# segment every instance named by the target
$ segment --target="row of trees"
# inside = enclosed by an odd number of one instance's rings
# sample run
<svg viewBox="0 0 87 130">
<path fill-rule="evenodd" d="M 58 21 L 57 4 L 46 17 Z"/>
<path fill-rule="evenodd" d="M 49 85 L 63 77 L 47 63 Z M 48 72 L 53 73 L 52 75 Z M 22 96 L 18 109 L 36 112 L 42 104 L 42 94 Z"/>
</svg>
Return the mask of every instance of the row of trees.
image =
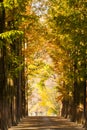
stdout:
<svg viewBox="0 0 87 130">
<path fill-rule="evenodd" d="M 39 0 L 32 1 L 24 0 L 0 0 L 0 129 L 4 130 L 13 125 L 17 124 L 23 116 L 27 115 L 26 96 L 26 78 L 25 73 L 30 74 L 35 76 L 39 73 L 40 75 L 39 68 L 46 59 L 47 54 L 52 59 L 54 64 L 51 69 L 57 74 L 57 82 L 58 86 L 56 87 L 58 91 L 61 95 L 56 98 L 57 102 L 62 101 L 62 116 L 69 117 L 72 121 L 76 121 L 80 119 L 85 119 L 85 124 L 87 123 L 86 100 L 86 86 L 87 79 L 86 81 L 87 73 L 87 40 L 86 42 L 87 36 L 87 29 L 86 25 L 87 21 L 87 3 L 83 0 L 74 0 L 74 2 L 71 0 L 48 0 L 42 1 L 44 0 L 38 1 Z M 32 65 L 34 70 L 32 73 Z M 44 83 L 43 79 L 41 80 Z M 81 114 L 81 117 L 78 115 Z M 31 4 L 29 3 L 34 2 Z M 37 59 L 42 58 L 39 60 Z M 27 67 L 27 69 L 24 68 Z M 26 59 L 25 57 L 26 54 Z"/>
<path fill-rule="evenodd" d="M 58 74 L 59 74 L 58 83 L 58 90 L 61 94 L 63 96 L 61 96 L 63 108 L 62 115 L 66 117 L 68 117 L 73 121 L 77 121 L 82 118 L 84 117 L 85 121 L 86 124 L 87 122 L 87 103 L 86 98 L 87 94 L 86 90 L 87 84 L 87 25 L 86 27 L 87 19 L 87 2 L 86 2 L 82 0 L 73 0 L 75 1 L 69 0 L 62 0 L 56 1 L 58 0 L 52 0 L 54 1 L 50 1 L 50 6 L 48 12 L 47 20 L 48 24 L 48 30 L 50 30 L 48 37 L 49 44 L 53 45 L 55 46 L 55 50 L 52 49 L 51 53 L 50 51 L 50 55 L 53 59 L 55 64 L 55 69 Z M 60 97 L 59 98 L 58 96 L 57 101 L 59 101 Z M 79 116 L 80 113 L 80 118 Z M 50 37 L 50 41 L 49 39 Z"/>
<path fill-rule="evenodd" d="M 24 43 L 23 39 L 24 35 L 23 30 L 22 23 L 26 16 L 24 16 L 24 11 L 25 13 L 26 9 L 27 0 L 18 0 L 20 1 L 12 0 L 0 0 L 0 129 L 3 130 L 7 130 L 9 126 L 15 125 L 19 122 L 21 118 L 27 114 L 26 98 L 25 87 L 25 82 L 26 80 L 24 66 L 24 55 L 22 49 L 23 47 L 24 49 Z"/>
<path fill-rule="evenodd" d="M 61 96 L 56 97 L 58 102 L 60 98 L 61 99 L 63 107 L 62 114 L 63 116 L 68 117 L 73 121 L 77 121 L 80 119 L 85 120 L 85 124 L 87 122 L 86 119 L 86 91 L 86 85 L 87 79 L 86 81 L 87 73 L 87 52 L 86 50 L 87 46 L 86 37 L 87 31 L 86 24 L 87 18 L 86 14 L 87 10 L 86 8 L 87 4 L 86 2 L 81 0 L 77 0 L 73 2 L 72 0 L 58 0 L 60 1 L 54 0 L 53 1 L 47 0 L 43 1 L 43 0 L 40 1 L 36 0 L 33 4 L 33 9 L 37 16 L 39 16 L 40 20 L 39 28 L 35 27 L 37 28 L 37 33 L 38 34 L 34 33 L 40 38 L 33 41 L 35 41 L 34 48 L 36 43 L 39 43 L 39 52 L 42 48 L 42 52 L 46 51 L 48 54 L 53 60 L 54 64 L 55 64 L 53 68 L 55 72 L 58 76 L 57 82 L 58 84 L 57 88 L 61 95 Z M 37 51 L 36 54 L 34 58 L 40 57 L 39 53 Z M 40 40 L 40 39 L 44 39 L 44 41 Z M 40 33 L 38 33 L 39 30 Z M 42 30 L 39 29 L 41 28 Z M 44 44 L 41 43 L 43 42 Z M 44 60 L 45 56 L 43 59 Z M 80 117 L 78 116 L 81 115 Z"/>
</svg>

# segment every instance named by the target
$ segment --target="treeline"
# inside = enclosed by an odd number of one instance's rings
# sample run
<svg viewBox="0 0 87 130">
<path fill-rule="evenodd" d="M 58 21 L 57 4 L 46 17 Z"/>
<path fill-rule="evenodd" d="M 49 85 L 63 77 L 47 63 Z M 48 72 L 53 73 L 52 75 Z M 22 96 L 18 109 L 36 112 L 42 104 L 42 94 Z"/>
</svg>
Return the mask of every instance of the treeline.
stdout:
<svg viewBox="0 0 87 130">
<path fill-rule="evenodd" d="M 13 125 L 17 125 L 21 118 L 27 115 L 27 111 L 25 91 L 25 81 L 26 81 L 24 65 L 24 55 L 22 51 L 23 47 L 24 49 L 24 44 L 23 38 L 24 36 L 20 25 L 22 22 L 23 16 L 22 16 L 26 6 L 26 0 L 22 0 L 18 2 L 13 0 L 0 0 L 0 129 L 2 130 L 6 130 Z M 22 1 L 22 5 L 21 3 Z"/>
<path fill-rule="evenodd" d="M 48 12 L 48 29 L 50 29 L 49 38 L 50 38 L 49 43 L 49 44 L 53 45 L 51 44 L 55 45 L 55 48 L 50 54 L 54 61 L 55 65 L 55 69 L 59 76 L 57 90 L 61 93 L 62 107 L 62 112 L 61 114 L 66 117 L 68 117 L 73 121 L 77 121 L 81 123 L 87 124 L 87 88 L 86 90 L 87 84 L 87 24 L 86 26 L 87 20 L 87 2 L 82 0 L 62 0 L 56 1 L 58 0 L 52 0 L 54 1 L 50 1 L 50 6 Z M 61 97 L 57 97 L 57 101 L 59 101 Z"/>
</svg>

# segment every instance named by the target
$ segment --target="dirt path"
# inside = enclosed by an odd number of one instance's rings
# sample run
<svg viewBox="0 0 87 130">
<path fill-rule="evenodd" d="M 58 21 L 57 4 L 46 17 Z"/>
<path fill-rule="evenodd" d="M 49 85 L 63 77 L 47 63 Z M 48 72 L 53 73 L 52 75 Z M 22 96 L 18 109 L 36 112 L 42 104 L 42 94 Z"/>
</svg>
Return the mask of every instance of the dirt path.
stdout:
<svg viewBox="0 0 87 130">
<path fill-rule="evenodd" d="M 49 117 L 43 116 L 45 117 L 41 116 L 31 116 L 33 117 L 28 117 L 23 119 L 23 120 L 18 124 L 19 125 L 8 129 L 11 130 L 85 130 L 80 126 L 79 126 L 75 123 L 71 122 L 66 119 L 59 117 Z"/>
</svg>

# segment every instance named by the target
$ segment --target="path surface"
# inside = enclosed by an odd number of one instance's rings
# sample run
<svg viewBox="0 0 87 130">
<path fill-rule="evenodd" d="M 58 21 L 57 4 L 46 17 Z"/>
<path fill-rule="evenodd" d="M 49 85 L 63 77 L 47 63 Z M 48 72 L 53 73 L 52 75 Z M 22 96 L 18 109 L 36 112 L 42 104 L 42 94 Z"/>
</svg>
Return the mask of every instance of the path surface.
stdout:
<svg viewBox="0 0 87 130">
<path fill-rule="evenodd" d="M 59 117 L 54 117 L 40 116 L 33 116 L 31 117 L 27 117 L 22 120 L 18 125 L 19 126 L 12 127 L 8 129 L 11 130 L 85 130 L 80 126 L 79 126 L 75 123 L 71 122 L 66 119 Z"/>
</svg>

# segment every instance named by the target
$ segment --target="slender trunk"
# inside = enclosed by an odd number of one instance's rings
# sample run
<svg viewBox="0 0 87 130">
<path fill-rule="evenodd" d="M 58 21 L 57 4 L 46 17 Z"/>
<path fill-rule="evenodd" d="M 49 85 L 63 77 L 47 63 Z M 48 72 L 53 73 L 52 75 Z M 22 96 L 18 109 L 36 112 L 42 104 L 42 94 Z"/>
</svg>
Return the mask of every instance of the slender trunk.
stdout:
<svg viewBox="0 0 87 130">
<path fill-rule="evenodd" d="M 25 93 L 25 81 L 24 68 L 22 71 L 22 114 L 24 118 L 26 115 L 26 106 Z"/>
<path fill-rule="evenodd" d="M 75 60 L 74 67 L 74 78 L 73 91 L 73 98 L 72 107 L 72 111 L 71 109 L 72 113 L 71 120 L 75 122 L 76 121 L 77 111 L 77 107 L 78 97 L 77 99 L 78 94 L 78 90 L 77 86 L 78 88 L 77 78 L 76 74 L 78 73 L 76 73 L 77 69 L 77 62 Z"/>
<path fill-rule="evenodd" d="M 21 70 L 18 70 L 18 77 L 16 78 L 17 84 L 17 117 L 18 123 L 22 117 L 22 106 L 21 101 L 22 103 L 21 96 L 22 92 L 21 94 L 22 87 L 21 89 L 22 85 L 22 79 L 21 81 L 22 77 L 22 73 Z M 18 43 L 16 46 L 16 52 L 18 57 L 22 56 L 21 55 L 21 44 L 20 39 L 17 39 L 17 43 Z M 22 61 L 19 61 L 18 66 L 20 69 L 21 62 Z"/>
<path fill-rule="evenodd" d="M 21 78 L 20 75 L 18 79 L 17 77 L 17 121 L 19 122 L 21 118 L 22 114 L 21 113 Z"/>
<path fill-rule="evenodd" d="M 71 120 L 75 122 L 76 121 L 77 111 L 77 81 L 74 81 L 74 87 L 73 98 L 72 111 L 72 119 Z"/>
<path fill-rule="evenodd" d="M 86 75 L 87 77 L 86 72 L 86 55 L 84 58 L 84 72 L 85 70 L 84 75 L 84 119 L 85 121 L 84 126 L 87 127 L 87 98 L 86 100 L 87 96 L 87 82 L 86 77 L 87 79 Z"/>
</svg>

